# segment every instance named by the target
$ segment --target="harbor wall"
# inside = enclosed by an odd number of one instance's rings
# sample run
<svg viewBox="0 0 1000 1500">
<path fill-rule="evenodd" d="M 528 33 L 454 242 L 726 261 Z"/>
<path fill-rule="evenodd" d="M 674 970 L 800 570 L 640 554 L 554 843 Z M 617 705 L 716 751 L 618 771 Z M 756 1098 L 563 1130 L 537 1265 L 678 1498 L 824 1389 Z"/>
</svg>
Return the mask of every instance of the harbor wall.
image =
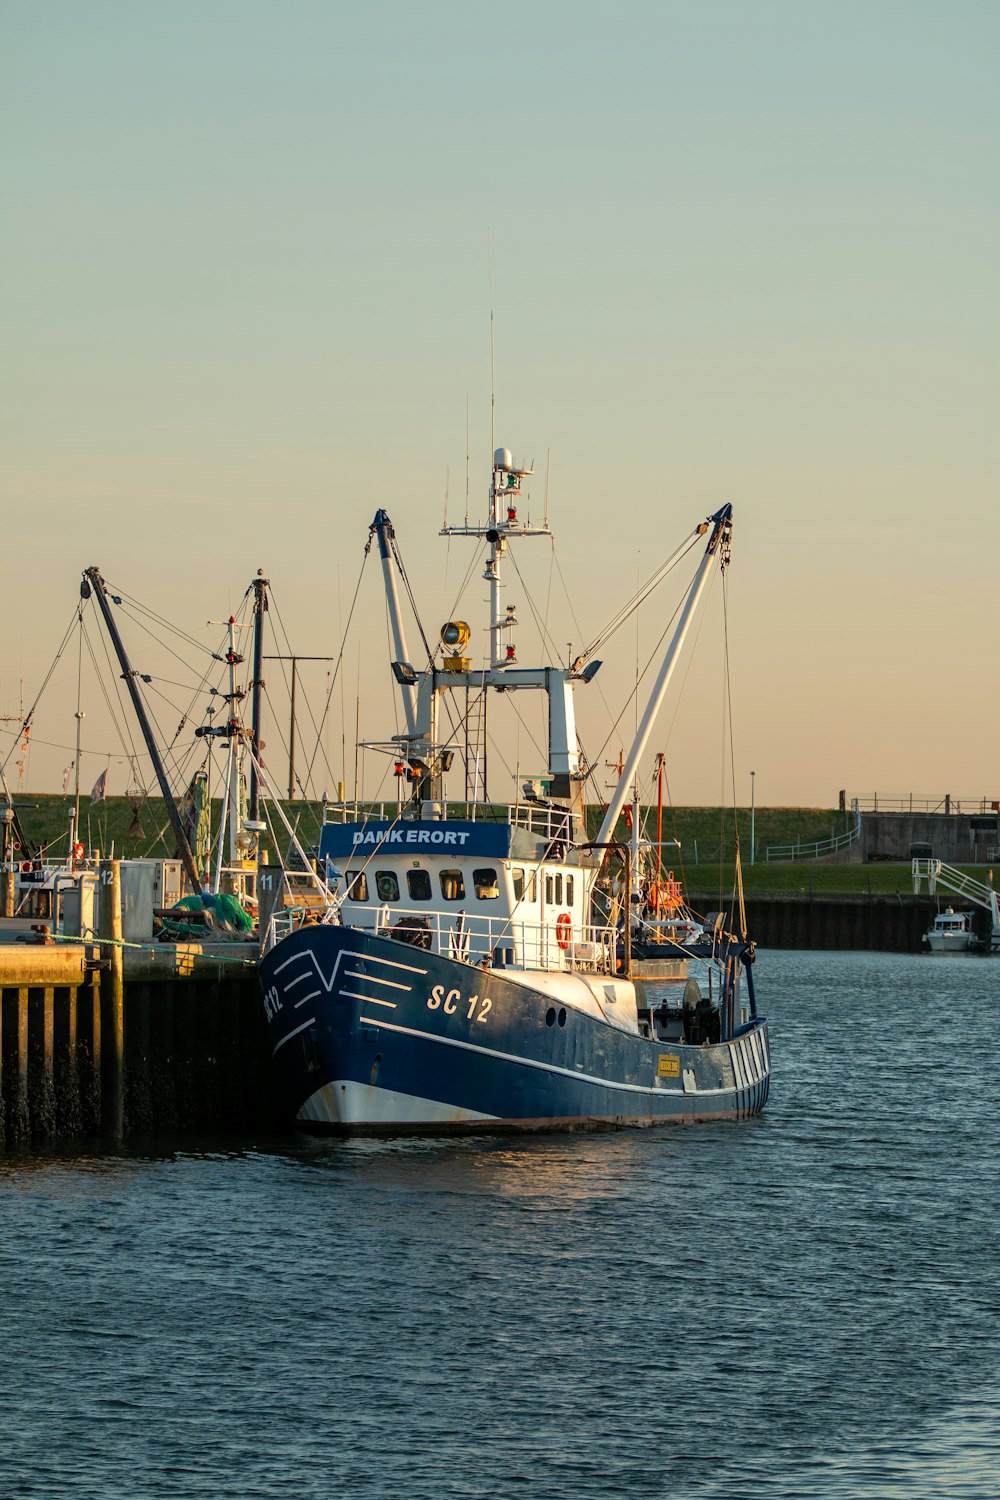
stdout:
<svg viewBox="0 0 1000 1500">
<path fill-rule="evenodd" d="M 51 947 L 27 945 L 0 947 L 0 1146 L 10 1150 L 33 1143 L 77 1141 L 99 1136 L 117 1138 L 206 1127 L 224 1130 L 276 1125 L 282 1118 L 281 1102 L 275 1090 L 255 969 L 237 965 L 210 975 L 180 974 L 164 960 L 155 974 L 125 979 L 119 998 L 109 977 L 112 971 L 83 946 Z"/>
<path fill-rule="evenodd" d="M 952 865 L 986 863 L 993 861 L 1000 841 L 997 813 L 971 815 L 958 813 L 864 812 L 861 819 L 861 839 L 856 848 L 859 862 L 904 862 L 910 859 L 915 846 L 923 846 L 931 852 L 924 857 L 933 857 Z"/>
<path fill-rule="evenodd" d="M 748 896 L 745 901 L 748 931 L 760 948 L 860 950 L 916 953 L 928 951 L 922 939 L 942 905 L 940 898 L 902 894 L 811 895 L 804 893 L 793 895 Z M 692 893 L 690 900 L 697 910 L 706 911 L 718 907 L 718 894 Z M 978 936 L 989 941 L 989 919 L 986 911 L 975 911 L 974 924 Z"/>
</svg>

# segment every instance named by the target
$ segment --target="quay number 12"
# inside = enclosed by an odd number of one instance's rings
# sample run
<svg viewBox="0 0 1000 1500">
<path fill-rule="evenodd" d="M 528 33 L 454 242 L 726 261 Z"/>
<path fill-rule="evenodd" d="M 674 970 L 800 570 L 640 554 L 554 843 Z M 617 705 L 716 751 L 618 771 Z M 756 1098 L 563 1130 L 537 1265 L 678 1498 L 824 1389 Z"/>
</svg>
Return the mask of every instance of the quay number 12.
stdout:
<svg viewBox="0 0 1000 1500">
<path fill-rule="evenodd" d="M 475 1015 L 476 1022 L 484 1022 L 492 1008 L 492 1000 L 486 997 L 481 1000 L 477 994 L 464 999 L 458 989 L 450 989 L 446 994 L 444 985 L 435 985 L 426 1003 L 428 1008 L 434 1010 L 441 1008 L 445 1014 L 451 1015 L 457 1013 L 460 1003 L 467 1005 L 467 1019 L 471 1021 Z M 474 1014 L 478 1005 L 480 1007 L 478 1015 Z"/>
</svg>

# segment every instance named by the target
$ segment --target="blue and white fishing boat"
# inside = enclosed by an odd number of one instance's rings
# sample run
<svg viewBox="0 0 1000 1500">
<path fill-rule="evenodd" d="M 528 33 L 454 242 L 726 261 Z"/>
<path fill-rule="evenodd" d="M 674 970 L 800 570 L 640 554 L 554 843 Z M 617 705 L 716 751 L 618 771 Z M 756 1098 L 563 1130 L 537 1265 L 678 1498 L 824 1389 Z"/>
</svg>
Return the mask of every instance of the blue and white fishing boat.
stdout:
<svg viewBox="0 0 1000 1500">
<path fill-rule="evenodd" d="M 755 1009 L 752 942 L 727 930 L 722 915 L 702 926 L 673 906 L 665 922 L 647 902 L 637 817 L 629 845 L 615 844 L 614 834 L 685 639 L 711 575 L 728 564 L 732 526 L 730 505 L 697 526 L 686 546 L 705 544 L 651 696 L 596 838 L 587 839 L 582 795 L 585 775 L 575 729 L 574 694 L 601 666 L 589 649 L 567 666 L 521 667 L 509 639 L 515 611 L 501 607 L 501 562 L 512 538 L 550 534 L 517 518 L 522 484 L 529 472 L 501 448 L 495 452 L 486 523 L 443 528 L 444 532 L 486 541 L 490 608 L 488 664 L 476 668 L 464 651 L 471 634 L 465 621 L 448 621 L 422 669 L 410 664 L 396 585 L 400 567 L 392 524 L 381 509 L 370 528 L 381 556 L 405 729 L 384 747 L 410 794 L 393 816 L 361 817 L 335 811 L 322 830 L 319 866 L 327 874 L 321 910 L 280 909 L 269 919 L 259 973 L 274 1060 L 300 1124 L 345 1132 L 592 1128 L 741 1118 L 761 1111 L 768 1096 L 771 1063 L 767 1022 Z M 469 754 L 462 817 L 446 800 L 445 779 L 468 728 L 470 701 L 517 690 L 548 695 L 548 766 L 513 806 L 484 808 L 469 802 Z M 442 703 L 451 693 L 461 726 L 443 733 Z"/>
</svg>

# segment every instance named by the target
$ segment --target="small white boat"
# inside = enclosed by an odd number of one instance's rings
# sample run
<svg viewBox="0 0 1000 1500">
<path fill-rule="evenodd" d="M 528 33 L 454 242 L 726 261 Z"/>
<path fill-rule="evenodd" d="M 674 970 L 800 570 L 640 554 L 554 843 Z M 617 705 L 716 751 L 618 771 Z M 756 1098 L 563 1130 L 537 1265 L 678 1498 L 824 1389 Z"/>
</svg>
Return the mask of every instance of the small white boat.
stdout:
<svg viewBox="0 0 1000 1500">
<path fill-rule="evenodd" d="M 972 923 L 973 913 L 969 911 L 955 911 L 950 905 L 943 913 L 939 913 L 935 918 L 931 928 L 924 936 L 923 941 L 929 945 L 931 951 L 935 953 L 962 953 L 979 946 L 979 941 L 973 929 Z"/>
</svg>

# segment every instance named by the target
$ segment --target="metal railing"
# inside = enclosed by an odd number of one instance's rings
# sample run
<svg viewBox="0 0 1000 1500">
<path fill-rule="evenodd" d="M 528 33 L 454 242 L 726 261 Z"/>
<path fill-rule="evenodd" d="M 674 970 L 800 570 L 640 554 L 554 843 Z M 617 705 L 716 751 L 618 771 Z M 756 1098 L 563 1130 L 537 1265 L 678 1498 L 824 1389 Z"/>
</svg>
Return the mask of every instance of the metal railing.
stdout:
<svg viewBox="0 0 1000 1500">
<path fill-rule="evenodd" d="M 992 884 L 979 881 L 957 868 L 950 866 L 935 858 L 923 859 L 915 857 L 912 861 L 912 873 L 914 894 L 920 894 L 923 880 L 927 880 L 929 893 L 935 895 L 938 884 L 959 895 L 990 912 L 993 930 L 1000 934 L 1000 906 L 997 894 Z"/>
<path fill-rule="evenodd" d="M 472 964 L 558 971 L 577 971 L 613 974 L 616 969 L 616 931 L 610 926 L 588 926 L 559 929 L 555 923 L 535 923 L 509 917 L 496 917 L 437 911 L 416 913 L 382 906 L 375 913 L 374 935 L 393 938 L 445 957 Z"/>
<path fill-rule="evenodd" d="M 780 861 L 811 860 L 839 852 L 852 846 L 860 840 L 862 831 L 862 821 L 860 812 L 854 807 L 855 819 L 853 826 L 841 834 L 806 844 L 799 843 L 777 846 L 767 846 L 765 853 L 765 861 Z"/>
<path fill-rule="evenodd" d="M 517 919 L 440 911 L 415 911 L 387 906 L 377 907 L 355 907 L 351 924 L 378 937 L 390 938 L 423 951 L 473 965 L 612 974 L 616 972 L 617 931 L 612 926 L 589 926 L 560 931 L 554 923 L 533 923 Z M 264 936 L 262 951 L 267 952 L 288 935 L 306 926 L 338 923 L 338 907 L 295 906 L 273 913 Z"/>
<path fill-rule="evenodd" d="M 574 830 L 574 816 L 567 809 L 527 803 L 507 806 L 507 821 L 512 826 L 524 829 L 537 836 L 551 840 L 561 840 L 568 844 L 572 841 Z"/>
<path fill-rule="evenodd" d="M 985 815 L 998 810 L 998 799 L 983 797 L 978 798 L 972 797 L 957 798 L 947 794 L 940 796 L 918 796 L 911 793 L 904 796 L 890 796 L 874 793 L 860 797 L 852 797 L 850 801 L 851 810 L 857 812 L 905 813 Z"/>
</svg>

